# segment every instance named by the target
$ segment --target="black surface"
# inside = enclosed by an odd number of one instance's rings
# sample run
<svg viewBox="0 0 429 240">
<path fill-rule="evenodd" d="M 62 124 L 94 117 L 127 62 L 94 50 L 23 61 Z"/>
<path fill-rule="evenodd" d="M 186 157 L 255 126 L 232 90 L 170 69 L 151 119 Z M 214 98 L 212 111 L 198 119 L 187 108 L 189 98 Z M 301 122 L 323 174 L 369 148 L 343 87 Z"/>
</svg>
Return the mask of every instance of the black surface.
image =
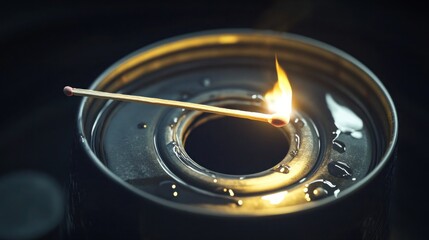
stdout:
<svg viewBox="0 0 429 240">
<path fill-rule="evenodd" d="M 236 118 L 221 118 L 206 122 L 192 130 L 187 137 L 185 143 L 185 149 L 188 155 L 200 165 L 213 171 L 227 174 L 242 175 L 250 174 L 263 171 L 272 167 L 279 163 L 287 154 L 289 149 L 283 146 L 288 146 L 288 141 L 282 132 L 266 123 Z M 264 158 L 267 161 L 257 161 Z M 248 146 L 258 146 L 253 148 Z M 252 129 L 252 131 L 247 130 Z"/>
<path fill-rule="evenodd" d="M 398 110 L 400 120 L 399 151 L 394 189 L 391 223 L 391 239 L 416 239 L 424 237 L 424 219 L 428 212 L 424 195 L 428 163 L 426 139 L 429 134 L 426 125 L 429 113 L 425 103 L 428 89 L 426 84 L 429 66 L 428 37 L 429 31 L 425 23 L 429 18 L 426 13 L 427 3 L 398 2 L 378 3 L 370 1 L 262 1 L 258 3 L 222 1 L 184 3 L 159 1 L 115 1 L 97 4 L 84 1 L 62 2 L 53 4 L 42 1 L 9 3 L 0 7 L 0 78 L 3 90 L 0 99 L 3 104 L 0 133 L 0 176 L 23 169 L 32 169 L 48 173 L 62 183 L 67 173 L 71 150 L 72 135 L 79 98 L 66 98 L 62 93 L 62 88 L 66 85 L 86 87 L 107 67 L 130 52 L 164 38 L 201 30 L 238 27 L 268 29 L 297 33 L 323 41 L 347 52 L 358 59 L 375 73 L 382 81 L 391 94 Z"/>
</svg>

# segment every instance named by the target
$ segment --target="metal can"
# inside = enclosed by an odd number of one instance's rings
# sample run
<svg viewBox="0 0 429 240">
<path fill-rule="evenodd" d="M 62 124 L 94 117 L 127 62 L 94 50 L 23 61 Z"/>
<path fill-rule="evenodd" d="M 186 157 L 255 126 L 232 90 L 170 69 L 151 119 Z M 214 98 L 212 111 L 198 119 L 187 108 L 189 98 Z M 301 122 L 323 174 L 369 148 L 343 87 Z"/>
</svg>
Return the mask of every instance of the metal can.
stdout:
<svg viewBox="0 0 429 240">
<path fill-rule="evenodd" d="M 298 35 L 266 31 L 233 29 L 195 33 L 155 43 L 127 56 L 109 68 L 91 85 L 91 89 L 194 102 L 247 110 L 264 111 L 265 101 L 263 95 L 277 81 L 274 63 L 274 55 L 289 74 L 294 96 L 294 111 L 291 122 L 280 130 L 265 124 L 174 108 L 87 98 L 82 100 L 77 119 L 77 133 L 70 181 L 68 235 L 72 237 L 105 238 L 168 239 L 172 238 L 271 237 L 326 239 L 363 238 L 376 239 L 386 237 L 389 196 L 398 124 L 394 105 L 388 93 L 376 76 L 359 61 L 332 46 Z"/>
</svg>

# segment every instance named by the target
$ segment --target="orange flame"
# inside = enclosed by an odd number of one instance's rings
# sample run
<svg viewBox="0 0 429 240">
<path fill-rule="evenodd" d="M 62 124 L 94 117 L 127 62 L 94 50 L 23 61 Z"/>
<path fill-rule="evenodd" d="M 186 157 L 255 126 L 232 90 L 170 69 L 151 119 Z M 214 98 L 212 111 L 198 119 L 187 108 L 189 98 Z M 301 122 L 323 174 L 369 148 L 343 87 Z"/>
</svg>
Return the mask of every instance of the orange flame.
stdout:
<svg viewBox="0 0 429 240">
<path fill-rule="evenodd" d="M 279 64 L 276 56 L 276 68 L 278 81 L 277 82 L 272 89 L 265 94 L 265 98 L 267 102 L 269 110 L 274 114 L 279 115 L 285 118 L 289 122 L 292 109 L 292 89 L 286 73 Z"/>
</svg>

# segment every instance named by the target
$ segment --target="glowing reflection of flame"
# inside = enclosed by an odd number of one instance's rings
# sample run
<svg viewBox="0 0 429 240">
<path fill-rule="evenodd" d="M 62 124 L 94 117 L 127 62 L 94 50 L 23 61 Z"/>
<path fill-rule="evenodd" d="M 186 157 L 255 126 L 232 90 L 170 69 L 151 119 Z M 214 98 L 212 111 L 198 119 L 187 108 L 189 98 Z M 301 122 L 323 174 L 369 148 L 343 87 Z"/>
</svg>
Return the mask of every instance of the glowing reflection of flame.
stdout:
<svg viewBox="0 0 429 240">
<path fill-rule="evenodd" d="M 274 205 L 278 204 L 283 201 L 288 192 L 286 191 L 281 191 L 283 192 L 279 192 L 272 194 L 266 195 L 261 198 L 264 200 L 269 201 L 269 203 Z"/>
<path fill-rule="evenodd" d="M 292 89 L 286 73 L 279 64 L 276 57 L 276 68 L 278 80 L 274 86 L 270 91 L 265 94 L 265 98 L 268 104 L 268 106 L 271 112 L 283 116 L 289 122 L 292 109 Z"/>
</svg>

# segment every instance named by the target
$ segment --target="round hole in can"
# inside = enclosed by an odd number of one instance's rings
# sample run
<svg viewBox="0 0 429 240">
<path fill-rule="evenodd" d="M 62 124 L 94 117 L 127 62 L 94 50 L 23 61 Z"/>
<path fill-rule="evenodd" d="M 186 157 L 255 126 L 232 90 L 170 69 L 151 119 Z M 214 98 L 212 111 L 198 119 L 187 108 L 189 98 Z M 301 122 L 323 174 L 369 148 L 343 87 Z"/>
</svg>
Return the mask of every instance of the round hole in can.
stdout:
<svg viewBox="0 0 429 240">
<path fill-rule="evenodd" d="M 288 152 L 289 148 L 289 141 L 284 130 L 275 127 L 267 123 L 239 118 L 218 116 L 211 114 L 201 114 L 191 125 L 184 139 L 185 149 L 189 156 L 198 164 L 210 170 L 221 173 L 227 174 L 238 175 L 258 173 L 271 168 L 281 162 Z M 258 108 L 252 107 L 254 109 L 244 109 L 250 111 L 261 111 Z M 239 109 L 244 110 L 242 106 Z"/>
</svg>

